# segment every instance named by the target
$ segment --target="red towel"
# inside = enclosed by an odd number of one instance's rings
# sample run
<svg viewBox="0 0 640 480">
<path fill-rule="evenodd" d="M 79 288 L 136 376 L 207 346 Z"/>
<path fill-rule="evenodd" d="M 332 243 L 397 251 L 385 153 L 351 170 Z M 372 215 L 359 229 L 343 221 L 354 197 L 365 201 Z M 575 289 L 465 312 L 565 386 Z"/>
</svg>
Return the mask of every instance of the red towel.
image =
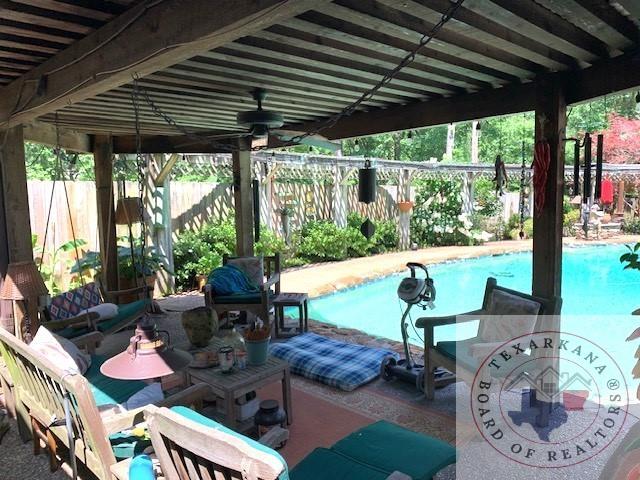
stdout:
<svg viewBox="0 0 640 480">
<path fill-rule="evenodd" d="M 613 203 L 614 192 L 613 183 L 610 179 L 603 179 L 601 185 L 601 192 L 600 199 L 603 204 L 609 204 Z"/>
</svg>

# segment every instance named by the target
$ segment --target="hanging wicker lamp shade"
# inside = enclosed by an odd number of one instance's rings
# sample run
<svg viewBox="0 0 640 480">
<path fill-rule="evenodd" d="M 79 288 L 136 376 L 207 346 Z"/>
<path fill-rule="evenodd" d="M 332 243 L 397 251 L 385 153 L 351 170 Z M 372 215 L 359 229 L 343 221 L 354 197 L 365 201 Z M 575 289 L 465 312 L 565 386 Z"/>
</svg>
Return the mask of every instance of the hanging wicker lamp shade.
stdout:
<svg viewBox="0 0 640 480">
<path fill-rule="evenodd" d="M 15 300 L 36 299 L 43 295 L 47 295 L 48 291 L 35 263 L 31 261 L 10 263 L 0 293 L 0 298 L 8 300 Z"/>
<path fill-rule="evenodd" d="M 140 213 L 143 206 L 142 201 L 139 197 L 127 197 L 118 199 L 115 215 L 115 223 L 119 225 L 132 225 L 140 222 Z"/>
</svg>

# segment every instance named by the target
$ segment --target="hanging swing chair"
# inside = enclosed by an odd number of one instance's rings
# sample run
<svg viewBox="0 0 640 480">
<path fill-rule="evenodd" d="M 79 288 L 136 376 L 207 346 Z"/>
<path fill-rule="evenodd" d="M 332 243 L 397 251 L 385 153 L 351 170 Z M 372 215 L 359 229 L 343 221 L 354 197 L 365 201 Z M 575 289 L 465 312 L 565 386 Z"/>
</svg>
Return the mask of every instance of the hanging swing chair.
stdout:
<svg viewBox="0 0 640 480">
<path fill-rule="evenodd" d="M 67 213 L 73 240 L 76 268 L 81 286 L 53 297 L 48 304 L 41 306 L 43 324 L 48 329 L 66 338 L 75 338 L 97 330 L 105 335 L 117 332 L 132 324 L 150 308 L 151 302 L 148 286 L 144 285 L 124 290 L 107 291 L 97 274 L 93 282 L 85 282 L 78 246 L 69 198 L 62 167 L 62 149 L 60 148 L 58 135 L 58 144 L 56 148 L 56 173 L 54 177 L 42 249 L 42 255 L 39 261 L 39 266 L 43 264 L 57 180 L 61 179 L 65 196 Z M 143 297 L 132 301 L 120 301 L 130 295 L 139 296 Z M 113 212 L 113 203 L 108 211 Z M 113 198 L 113 190 L 109 198 Z M 108 257 L 108 250 L 104 257 Z M 56 120 L 56 132 L 58 127 Z"/>
</svg>

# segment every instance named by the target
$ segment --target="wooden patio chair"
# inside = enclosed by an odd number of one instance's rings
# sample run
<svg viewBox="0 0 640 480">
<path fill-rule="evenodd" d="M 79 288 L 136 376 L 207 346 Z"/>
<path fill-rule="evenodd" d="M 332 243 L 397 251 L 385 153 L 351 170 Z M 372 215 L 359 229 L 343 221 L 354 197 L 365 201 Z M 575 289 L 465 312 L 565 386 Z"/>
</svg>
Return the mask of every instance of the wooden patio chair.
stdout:
<svg viewBox="0 0 640 480">
<path fill-rule="evenodd" d="M 244 311 L 253 313 L 259 317 L 266 323 L 270 321 L 270 312 L 272 308 L 272 299 L 280 293 L 280 275 L 281 269 L 280 254 L 275 254 L 274 256 L 236 257 L 223 256 L 223 265 L 231 264 L 242 270 L 252 282 L 260 287 L 260 291 L 256 293 L 227 295 L 221 296 L 215 294 L 210 284 L 205 285 L 205 302 L 206 306 L 213 308 L 219 316 L 227 315 L 231 311 Z"/>
<path fill-rule="evenodd" d="M 99 282 L 90 282 L 85 285 L 52 297 L 50 305 L 43 307 L 43 324 L 50 330 L 66 338 L 73 338 L 96 330 L 106 335 L 115 333 L 132 324 L 151 306 L 151 297 L 141 299 L 128 303 L 119 303 L 119 298 L 126 295 L 145 293 L 144 287 L 115 291 L 107 291 L 102 288 Z M 103 303 L 115 303 L 119 309 L 117 317 L 99 321 L 99 315 L 94 312 L 86 312 L 87 309 Z"/>
<path fill-rule="evenodd" d="M 75 458 L 81 478 L 87 478 L 82 474 L 84 469 L 100 480 L 112 480 L 111 467 L 117 462 L 109 436 L 131 428 L 143 421 L 143 407 L 117 414 L 101 413 L 96 403 L 95 394 L 88 378 L 76 372 L 64 371 L 45 357 L 6 331 L 0 328 L 0 352 L 5 361 L 13 383 L 14 400 L 18 417 L 30 430 L 35 455 L 40 453 L 43 445 L 48 449 L 51 471 L 61 468 L 68 474 L 72 473 Z M 191 387 L 165 399 L 161 405 L 199 405 L 203 397 L 210 394 L 209 388 L 204 384 Z M 74 446 L 74 455 L 70 455 L 70 445 Z M 120 382 L 119 387 L 130 382 Z M 71 429 L 66 428 L 70 420 Z M 101 335 L 94 331 L 93 336 Z"/>
<path fill-rule="evenodd" d="M 406 480 L 431 478 L 439 471 L 456 460 L 456 450 L 451 445 L 426 435 L 417 433 L 387 422 L 377 422 L 352 433 L 329 448 L 317 448 L 289 472 L 285 460 L 275 451 L 263 444 L 264 437 L 258 442 L 235 432 L 202 415 L 180 406 L 170 409 L 150 406 L 145 409 L 145 416 L 155 454 L 159 461 L 163 477 L 167 480 L 227 479 L 260 480 L 288 479 L 293 480 L 333 480 L 337 478 L 348 478 L 352 480 Z M 113 469 L 116 478 L 124 480 L 126 476 L 122 464 Z"/>
<path fill-rule="evenodd" d="M 456 315 L 433 317 L 423 317 L 416 320 L 416 327 L 424 329 L 425 355 L 425 392 L 426 398 L 431 401 L 434 397 L 436 380 L 433 372 L 438 367 L 443 367 L 465 380 L 470 381 L 476 373 L 475 369 L 480 366 L 480 360 L 473 355 L 473 351 L 487 350 L 487 354 L 499 346 L 483 337 L 483 333 L 492 328 L 488 321 L 487 317 L 495 315 L 510 315 L 533 316 L 530 326 L 531 332 L 519 332 L 523 334 L 531 333 L 537 329 L 542 316 L 559 315 L 562 302 L 561 298 L 555 297 L 548 299 L 530 295 L 514 290 L 498 286 L 496 279 L 491 277 L 487 279 L 483 303 L 480 309 Z M 480 319 L 478 334 L 470 339 L 458 341 L 444 341 L 434 342 L 434 329 L 439 326 L 450 325 L 462 322 L 472 321 Z M 508 341 L 510 337 L 501 340 Z"/>
</svg>

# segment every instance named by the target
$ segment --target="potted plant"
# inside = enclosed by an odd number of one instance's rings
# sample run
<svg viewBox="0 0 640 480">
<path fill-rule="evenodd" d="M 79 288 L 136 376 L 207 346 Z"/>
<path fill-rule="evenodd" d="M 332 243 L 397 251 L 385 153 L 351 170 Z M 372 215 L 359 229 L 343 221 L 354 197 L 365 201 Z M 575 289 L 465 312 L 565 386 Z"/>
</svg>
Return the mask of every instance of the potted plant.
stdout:
<svg viewBox="0 0 640 480">
<path fill-rule="evenodd" d="M 399 201 L 397 205 L 400 212 L 405 213 L 406 213 L 410 212 L 414 205 L 412 201 Z"/>
<path fill-rule="evenodd" d="M 254 322 L 252 322 L 248 328 L 244 330 L 243 334 L 245 341 L 245 346 L 247 354 L 247 362 L 251 365 L 262 365 L 266 363 L 268 356 L 268 349 L 270 340 L 271 330 L 270 325 L 263 323 L 259 318 Z"/>
</svg>

